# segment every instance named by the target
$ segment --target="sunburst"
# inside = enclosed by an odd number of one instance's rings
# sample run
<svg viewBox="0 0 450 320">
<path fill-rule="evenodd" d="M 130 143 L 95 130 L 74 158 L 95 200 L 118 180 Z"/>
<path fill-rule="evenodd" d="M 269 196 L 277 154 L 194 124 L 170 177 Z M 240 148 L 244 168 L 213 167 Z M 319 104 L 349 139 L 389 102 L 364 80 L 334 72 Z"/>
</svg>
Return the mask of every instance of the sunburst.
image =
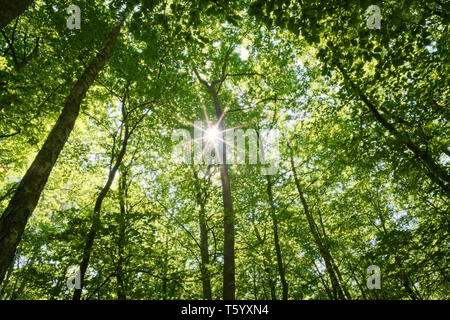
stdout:
<svg viewBox="0 0 450 320">
<path fill-rule="evenodd" d="M 211 143 L 213 145 L 215 150 L 215 154 L 218 155 L 219 163 L 223 165 L 222 153 L 219 153 L 219 147 L 223 144 L 230 146 L 232 148 L 236 147 L 239 149 L 243 149 L 238 146 L 234 146 L 234 141 L 231 143 L 225 140 L 224 136 L 226 132 L 245 127 L 242 125 L 222 130 L 220 129 L 220 125 L 227 111 L 226 107 L 224 111 L 216 123 L 211 123 L 205 107 L 203 107 L 203 111 L 205 116 L 206 122 L 206 128 L 197 125 L 186 119 L 178 115 L 177 116 L 181 121 L 186 124 L 191 125 L 202 132 L 202 136 L 185 143 L 189 143 L 198 141 L 202 141 L 202 140 L 206 142 L 202 150 L 201 159 L 203 158 L 205 151 Z"/>
</svg>

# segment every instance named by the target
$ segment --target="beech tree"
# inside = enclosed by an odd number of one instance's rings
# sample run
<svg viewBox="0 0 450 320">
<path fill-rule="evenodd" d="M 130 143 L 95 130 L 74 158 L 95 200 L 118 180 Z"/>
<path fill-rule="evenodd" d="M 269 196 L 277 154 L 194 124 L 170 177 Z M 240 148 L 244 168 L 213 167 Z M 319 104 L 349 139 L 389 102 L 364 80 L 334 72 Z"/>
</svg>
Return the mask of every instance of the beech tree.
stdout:
<svg viewBox="0 0 450 320">
<path fill-rule="evenodd" d="M 7 25 L 16 18 L 24 12 L 33 2 L 33 0 L 28 0 L 12 1 L 2 0 L 0 3 L 2 10 L 0 14 L 0 29 L 4 28 Z"/>
<path fill-rule="evenodd" d="M 316 0 L 150 1 L 88 1 L 80 4 L 81 29 L 67 28 L 69 1 L 9 1 L 0 7 L 0 299 L 144 300 L 195 299 L 349 300 L 406 299 L 411 300 L 448 299 L 448 225 L 450 169 L 448 87 L 448 4 L 441 1 L 320 1 Z M 380 282 L 373 282 L 372 270 L 380 271 Z"/>
<path fill-rule="evenodd" d="M 113 52 L 114 45 L 127 16 L 130 10 L 129 8 L 120 18 L 108 36 L 102 49 L 86 68 L 84 72 L 75 84 L 66 100 L 64 107 L 59 118 L 33 162 L 21 181 L 10 201 L 8 206 L 3 213 L 0 222 L 0 246 L 2 253 L 0 260 L 0 284 L 8 266 L 11 262 L 24 230 L 29 217 L 33 212 L 35 208 L 45 184 L 60 153 L 72 130 L 79 113 L 81 103 L 96 76 Z"/>
</svg>

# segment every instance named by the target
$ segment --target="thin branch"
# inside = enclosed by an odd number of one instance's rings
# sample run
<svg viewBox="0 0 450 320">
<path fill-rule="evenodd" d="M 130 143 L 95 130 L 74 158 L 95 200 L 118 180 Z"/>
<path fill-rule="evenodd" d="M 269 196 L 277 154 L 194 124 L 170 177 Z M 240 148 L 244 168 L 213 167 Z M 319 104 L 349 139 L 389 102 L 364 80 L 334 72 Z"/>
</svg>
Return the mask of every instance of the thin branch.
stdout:
<svg viewBox="0 0 450 320">
<path fill-rule="evenodd" d="M 241 73 L 229 74 L 225 75 L 228 77 L 229 76 L 233 77 L 236 76 L 254 76 L 267 77 L 263 74 L 262 74 L 255 72 L 250 72 L 248 73 Z"/>
<path fill-rule="evenodd" d="M 5 138 L 7 138 L 15 136 L 19 134 L 20 134 L 22 129 L 20 128 L 19 127 L 18 131 L 15 132 L 15 133 L 3 135 L 0 135 L 0 139 Z"/>
<path fill-rule="evenodd" d="M 207 81 L 200 77 L 200 76 L 196 68 L 193 69 L 193 70 L 195 74 L 199 81 L 207 87 L 209 88 L 211 86 Z"/>
</svg>

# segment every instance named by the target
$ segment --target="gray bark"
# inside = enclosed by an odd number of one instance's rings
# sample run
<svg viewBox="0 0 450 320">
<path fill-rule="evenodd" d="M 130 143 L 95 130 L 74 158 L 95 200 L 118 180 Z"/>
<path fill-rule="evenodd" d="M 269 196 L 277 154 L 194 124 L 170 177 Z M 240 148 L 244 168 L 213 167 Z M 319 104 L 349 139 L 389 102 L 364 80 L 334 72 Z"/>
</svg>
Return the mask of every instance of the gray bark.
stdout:
<svg viewBox="0 0 450 320">
<path fill-rule="evenodd" d="M 79 113 L 81 103 L 97 75 L 111 55 L 116 41 L 127 15 L 128 14 L 124 14 L 109 34 L 102 49 L 91 62 L 75 84 L 66 100 L 64 107 L 57 121 L 38 154 L 24 176 L 2 216 L 0 222 L 0 285 L 20 241 L 29 218 L 33 212 L 37 204 L 43 189 L 54 166 L 60 153 L 64 146 L 72 130 Z"/>
<path fill-rule="evenodd" d="M 31 4 L 34 0 L 0 0 L 0 29 L 2 29 L 6 26 L 12 21 L 23 13 Z"/>
</svg>

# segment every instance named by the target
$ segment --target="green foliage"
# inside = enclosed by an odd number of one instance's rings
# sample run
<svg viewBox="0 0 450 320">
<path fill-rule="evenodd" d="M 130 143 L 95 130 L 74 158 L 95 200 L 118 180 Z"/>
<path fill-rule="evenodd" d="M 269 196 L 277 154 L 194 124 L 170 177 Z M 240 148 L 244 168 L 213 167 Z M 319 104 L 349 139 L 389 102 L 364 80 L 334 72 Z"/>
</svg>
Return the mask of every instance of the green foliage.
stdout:
<svg viewBox="0 0 450 320">
<path fill-rule="evenodd" d="M 272 178 L 275 215 L 270 215 L 271 205 L 261 165 L 235 164 L 229 168 L 236 219 L 236 298 L 241 299 L 263 299 L 282 298 L 274 241 L 273 218 L 276 222 L 290 299 L 332 299 L 331 284 L 324 260 L 311 232 L 293 177 L 289 156 L 292 149 L 296 170 L 320 236 L 341 275 L 340 281 L 352 299 L 448 299 L 449 223 L 448 182 L 435 183 L 429 166 L 408 147 L 410 143 L 422 150 L 448 175 L 449 169 L 449 44 L 448 9 L 433 1 L 379 1 L 382 14 L 381 30 L 367 29 L 365 11 L 372 1 L 262 0 L 244 1 L 168 1 L 140 0 L 127 21 L 112 56 L 88 92 L 75 127 L 54 168 L 16 254 L 16 258 L 0 288 L 0 299 L 71 299 L 73 293 L 66 285 L 68 267 L 79 263 L 97 197 L 106 180 L 112 160 L 116 158 L 123 137 L 120 106 L 124 99 L 130 111 L 127 121 L 137 123 L 121 168 L 102 206 L 101 225 L 93 249 L 83 294 L 84 299 L 117 299 L 120 286 L 118 272 L 120 266 L 127 299 L 202 299 L 199 189 L 204 191 L 208 233 L 209 264 L 204 267 L 210 275 L 213 299 L 222 298 L 223 244 L 223 210 L 220 169 L 213 165 L 210 177 L 195 177 L 205 166 L 172 163 L 170 155 L 176 143 L 170 139 L 174 129 L 187 128 L 193 132 L 191 122 L 216 118 L 210 92 L 195 76 L 194 70 L 210 82 L 225 77 L 219 91 L 227 127 L 259 130 L 272 128 L 281 131 L 279 170 Z M 0 66 L 0 214 L 56 121 L 71 87 L 98 50 L 117 19 L 124 1 L 81 1 L 82 21 L 81 30 L 65 29 L 66 9 L 71 1 L 36 1 L 35 5 L 2 31 Z M 368 265 L 380 266 L 382 274 L 382 290 L 369 290 L 366 286 Z M 388 130 L 362 100 L 363 95 L 397 131 Z M 19 67 L 39 43 L 39 51 L 25 66 Z M 119 185 L 126 172 L 126 194 Z M 124 196 L 125 214 L 120 206 Z"/>
</svg>

